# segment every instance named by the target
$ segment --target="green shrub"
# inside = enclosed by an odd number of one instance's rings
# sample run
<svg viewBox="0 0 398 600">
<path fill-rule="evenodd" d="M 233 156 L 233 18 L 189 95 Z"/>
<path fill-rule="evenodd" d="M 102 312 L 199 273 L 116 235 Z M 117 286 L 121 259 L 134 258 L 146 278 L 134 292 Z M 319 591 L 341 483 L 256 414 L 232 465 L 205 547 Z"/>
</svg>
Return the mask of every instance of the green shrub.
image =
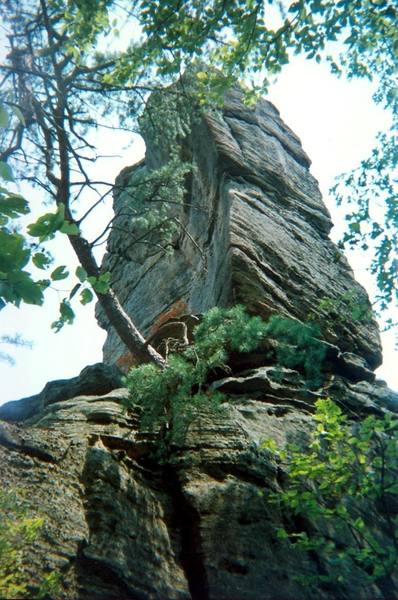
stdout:
<svg viewBox="0 0 398 600">
<path fill-rule="evenodd" d="M 277 348 L 276 355 L 278 364 L 288 368 L 301 368 L 304 372 L 307 382 L 310 387 L 317 387 L 321 382 L 321 369 L 326 353 L 326 346 L 318 339 L 321 335 L 320 327 L 315 323 L 302 323 L 299 321 L 283 317 L 279 315 L 273 315 L 269 320 L 267 326 L 267 333 L 271 338 L 275 339 L 279 342 Z"/>
<path fill-rule="evenodd" d="M 44 598 L 50 594 L 53 598 L 59 586 L 59 574 L 52 572 L 45 576 L 39 586 L 31 586 L 29 576 L 24 566 L 24 559 L 26 559 L 26 551 L 30 548 L 37 538 L 39 531 L 43 526 L 44 522 L 43 518 L 29 516 L 29 509 L 27 504 L 16 491 L 0 490 L 0 598 L 8 599 L 15 598 Z"/>
<path fill-rule="evenodd" d="M 260 318 L 248 316 L 240 305 L 229 309 L 212 308 L 205 316 L 194 332 L 194 344 L 186 348 L 179 354 L 175 353 L 169 356 L 166 368 L 162 369 L 152 364 L 146 364 L 132 369 L 125 380 L 130 392 L 129 403 L 138 404 L 142 409 L 141 427 L 156 427 L 164 430 L 167 443 L 181 440 L 194 413 L 201 408 L 218 409 L 225 396 L 206 385 L 209 374 L 214 369 L 227 369 L 228 354 L 233 351 L 247 352 L 257 347 L 265 333 L 266 326 Z"/>
<path fill-rule="evenodd" d="M 279 504 L 286 526 L 278 531 L 279 537 L 293 543 L 296 549 L 309 555 L 313 550 L 321 557 L 327 573 L 300 578 L 305 585 L 333 582 L 343 584 L 351 578 L 353 569 L 361 569 L 365 581 L 387 581 L 397 565 L 398 555 L 398 419 L 388 414 L 383 418 L 371 416 L 353 425 L 333 401 L 327 399 L 316 402 L 317 410 L 314 417 L 316 424 L 305 447 L 290 444 L 280 452 L 273 441 L 265 442 L 264 447 L 278 455 L 288 474 L 286 486 L 280 493 L 272 492 L 269 497 L 272 502 Z"/>
<path fill-rule="evenodd" d="M 182 439 L 191 420 L 200 408 L 217 409 L 225 398 L 222 394 L 211 389 L 208 383 L 210 373 L 220 369 L 229 372 L 228 359 L 231 352 L 253 352 L 266 337 L 278 338 L 277 359 L 281 365 L 289 367 L 301 366 L 312 382 L 319 377 L 324 351 L 321 342 L 312 336 L 318 335 L 318 327 L 313 324 L 306 325 L 295 320 L 275 316 L 267 323 L 257 316 L 251 316 L 246 313 L 243 307 L 239 305 L 228 309 L 216 307 L 208 311 L 194 331 L 194 343 L 179 353 L 171 353 L 168 358 L 167 366 L 163 369 L 151 364 L 146 364 L 132 369 L 125 380 L 130 392 L 128 404 L 138 405 L 142 408 L 141 426 L 145 428 L 161 430 L 167 443 Z"/>
<path fill-rule="evenodd" d="M 338 331 L 354 322 L 365 325 L 371 323 L 373 318 L 371 306 L 366 294 L 361 294 L 357 292 L 348 291 L 335 298 L 325 297 L 320 300 L 317 306 L 308 316 L 308 320 L 318 323 L 319 327 L 323 331 L 331 330 L 338 334 Z"/>
</svg>

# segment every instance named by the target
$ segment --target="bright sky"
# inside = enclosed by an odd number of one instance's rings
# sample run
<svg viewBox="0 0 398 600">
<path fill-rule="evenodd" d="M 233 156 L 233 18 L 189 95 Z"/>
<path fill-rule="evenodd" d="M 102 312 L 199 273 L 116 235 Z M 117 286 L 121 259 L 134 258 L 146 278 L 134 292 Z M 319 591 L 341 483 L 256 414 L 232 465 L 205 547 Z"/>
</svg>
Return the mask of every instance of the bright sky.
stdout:
<svg viewBox="0 0 398 600">
<path fill-rule="evenodd" d="M 375 105 L 371 99 L 372 89 L 369 83 L 362 80 L 348 83 L 329 74 L 327 67 L 295 58 L 292 63 L 284 70 L 277 83 L 270 90 L 269 99 L 275 103 L 285 121 L 301 139 L 305 150 L 312 160 L 312 172 L 318 180 L 326 203 L 341 234 L 341 215 L 327 196 L 328 190 L 332 184 L 334 176 L 355 166 L 372 149 L 377 131 L 388 126 L 390 117 Z M 0 403 L 35 394 L 41 391 L 47 381 L 75 376 L 86 366 L 102 359 L 101 349 L 106 333 L 96 325 L 92 305 L 82 307 L 72 328 L 67 326 L 58 334 L 51 332 L 50 325 L 57 317 L 60 292 L 50 290 L 45 308 L 23 306 L 20 310 L 9 305 L 0 312 L 0 335 L 21 333 L 24 338 L 33 342 L 33 349 L 18 348 L 2 346 L 0 350 L 9 351 L 16 360 L 16 366 L 12 366 L 0 361 Z M 398 389 L 397 353 L 394 347 L 394 332 L 383 336 L 384 348 L 384 364 L 378 372 L 379 377 L 385 379 L 392 388 Z M 122 168 L 139 160 L 144 150 L 142 143 L 135 135 L 121 157 L 107 160 L 107 179 L 113 179 Z M 357 279 L 371 291 L 372 284 L 359 254 L 349 260 L 356 269 Z M 74 264 L 72 252 L 67 245 L 62 245 L 57 252 L 57 264 Z M 120 154 L 120 140 L 108 135 L 104 141 L 107 155 L 111 152 Z M 58 288 L 68 289 L 67 284 L 62 280 Z"/>
</svg>

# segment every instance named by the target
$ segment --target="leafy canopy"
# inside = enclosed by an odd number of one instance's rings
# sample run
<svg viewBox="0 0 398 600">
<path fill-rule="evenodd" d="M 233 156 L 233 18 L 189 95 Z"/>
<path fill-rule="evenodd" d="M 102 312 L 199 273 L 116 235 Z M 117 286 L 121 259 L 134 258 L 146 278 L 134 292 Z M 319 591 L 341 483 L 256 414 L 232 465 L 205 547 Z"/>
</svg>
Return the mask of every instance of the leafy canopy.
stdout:
<svg viewBox="0 0 398 600">
<path fill-rule="evenodd" d="M 19 231 L 18 222 L 20 217 L 29 214 L 30 210 L 27 200 L 20 195 L 11 191 L 5 186 L 14 180 L 13 174 L 9 164 L 0 161 L 0 183 L 2 179 L 4 184 L 0 186 L 0 309 L 4 307 L 7 302 L 19 306 L 21 302 L 40 305 L 44 302 L 43 291 L 46 282 L 34 281 L 29 271 L 25 269 L 28 265 L 32 258 L 32 247 L 27 241 L 24 235 Z M 0 128 L 6 128 L 9 121 L 9 115 L 4 106 L 0 103 Z"/>
<path fill-rule="evenodd" d="M 144 8 L 141 19 L 148 37 L 148 46 L 163 70 L 178 72 L 187 62 L 196 58 L 209 57 L 211 64 L 221 69 L 228 80 L 245 73 L 260 91 L 266 90 L 270 82 L 295 53 L 317 61 L 326 60 L 334 73 L 352 78 L 359 77 L 375 81 L 377 88 L 373 99 L 391 112 L 392 124 L 390 131 L 379 133 L 377 144 L 369 158 L 365 158 L 357 169 L 342 176 L 333 191 L 338 202 L 347 205 L 347 231 L 341 243 L 351 246 L 359 245 L 365 250 L 373 252 L 371 271 L 375 275 L 379 293 L 379 306 L 383 309 L 398 298 L 398 204 L 397 200 L 398 138 L 398 100 L 397 85 L 398 63 L 398 10 L 393 0 L 305 0 L 278 3 L 250 0 L 229 2 L 201 0 L 183 3 L 176 0 L 166 3 L 150 2 Z M 212 74 L 204 71 L 202 82 L 211 81 Z"/>
</svg>

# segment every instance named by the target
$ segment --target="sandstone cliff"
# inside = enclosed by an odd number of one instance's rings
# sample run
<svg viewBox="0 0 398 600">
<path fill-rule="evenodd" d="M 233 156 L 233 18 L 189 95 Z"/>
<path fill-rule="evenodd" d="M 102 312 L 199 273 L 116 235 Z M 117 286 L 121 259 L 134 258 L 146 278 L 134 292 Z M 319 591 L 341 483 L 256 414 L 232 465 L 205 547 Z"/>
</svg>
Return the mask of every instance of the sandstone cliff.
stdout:
<svg viewBox="0 0 398 600">
<path fill-rule="evenodd" d="M 128 190 L 115 195 L 115 213 L 121 215 L 115 222 L 116 231 L 110 237 L 105 265 L 111 269 L 113 283 L 127 311 L 134 316 L 139 328 L 147 334 L 170 317 L 186 313 L 201 313 L 216 305 L 240 303 L 265 318 L 276 312 L 306 321 L 313 312 L 326 321 L 332 316 L 334 326 L 325 337 L 343 351 L 354 353 L 373 369 L 381 364 L 380 340 L 375 320 L 350 319 L 350 304 L 363 305 L 364 312 L 371 309 L 366 293 L 355 280 L 346 259 L 328 237 L 332 224 L 315 179 L 309 171 L 310 162 L 296 136 L 282 121 L 276 108 L 264 99 L 253 108 L 245 108 L 240 90 L 232 90 L 226 96 L 224 109 L 208 115 L 198 123 L 194 122 L 190 138 L 182 141 L 185 156 L 194 164 L 193 176 L 188 181 L 185 202 L 178 215 L 186 231 L 171 256 L 144 242 L 132 244 L 137 235 L 128 211 L 129 203 L 134 202 L 134 181 L 138 170 L 160 168 L 168 159 L 168 149 L 153 143 L 154 134 L 146 138 L 147 150 L 146 163 L 123 170 L 117 182 L 118 188 Z M 104 349 L 104 362 L 123 361 L 124 348 L 114 332 L 109 330 Z M 326 314 L 335 301 L 338 315 Z M 99 310 L 100 323 L 109 329 Z M 118 235 L 118 228 L 131 234 Z"/>
<path fill-rule="evenodd" d="M 104 350 L 104 365 L 88 368 L 74 381 L 48 384 L 39 396 L 0 407 L 0 471 L 3 484 L 26 489 L 31 502 L 46 516 L 46 525 L 25 565 L 36 582 L 47 569 L 62 573 L 62 599 L 245 600 L 316 598 L 393 598 L 398 594 L 398 574 L 393 574 L 387 587 L 365 584 L 361 569 L 354 569 L 347 583 L 306 588 L 297 582 L 297 575 L 322 573 L 327 568 L 314 550 L 309 560 L 276 536 L 280 516 L 274 507 L 264 501 L 263 490 L 278 490 L 283 483 L 279 468 L 260 447 L 262 439 L 273 438 L 280 447 L 288 441 L 303 440 L 312 426 L 315 400 L 330 395 L 355 418 L 397 410 L 398 398 L 372 372 L 381 360 L 378 332 L 365 291 L 355 281 L 349 265 L 328 236 L 332 224 L 309 168 L 310 163 L 294 133 L 282 122 L 274 106 L 262 99 L 255 108 L 245 108 L 238 89 L 228 93 L 223 111 L 207 114 L 180 143 L 195 166 L 178 218 L 184 227 L 171 255 L 142 244 L 130 244 L 135 234 L 134 223 L 123 215 L 138 170 L 158 168 L 167 160 L 167 151 L 148 138 L 146 163 L 123 170 L 116 185 L 115 210 L 123 236 L 115 229 L 109 240 L 107 261 L 118 295 L 141 329 L 161 346 L 163 328 L 220 304 L 243 303 L 251 312 L 265 317 L 276 312 L 304 321 L 314 314 L 326 323 L 323 332 L 327 354 L 320 387 L 310 390 L 301 372 L 275 366 L 273 355 L 262 351 L 233 359 L 229 372 L 218 375 L 212 386 L 229 394 L 222 416 L 199 410 L 184 439 L 174 445 L 167 462 L 156 460 L 157 435 L 140 426 L 139 407 L 127 413 L 121 405 L 127 393 L 114 364 L 126 368 L 132 361 L 110 328 Z M 359 318 L 351 319 L 353 306 L 361 306 Z M 108 327 L 100 313 L 100 323 Z"/>
</svg>

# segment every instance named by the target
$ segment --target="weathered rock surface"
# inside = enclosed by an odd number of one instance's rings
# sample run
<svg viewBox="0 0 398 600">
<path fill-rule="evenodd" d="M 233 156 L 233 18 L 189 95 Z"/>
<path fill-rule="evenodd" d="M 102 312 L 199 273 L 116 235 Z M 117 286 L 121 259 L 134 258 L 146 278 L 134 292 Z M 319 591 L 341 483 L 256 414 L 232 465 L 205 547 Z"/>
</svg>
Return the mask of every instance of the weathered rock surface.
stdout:
<svg viewBox="0 0 398 600">
<path fill-rule="evenodd" d="M 77 377 L 66 380 L 59 380 L 48 382 L 40 393 L 33 396 L 16 401 L 11 401 L 0 406 L 0 419 L 17 422 L 26 420 L 39 412 L 48 405 L 56 402 L 60 400 L 65 400 L 82 394 L 93 395 L 104 394 L 122 385 L 122 374 L 117 367 L 108 365 L 101 363 L 96 364 L 85 367 Z"/>
<path fill-rule="evenodd" d="M 330 396 L 355 419 L 398 411 L 398 396 L 375 378 L 372 369 L 381 361 L 377 327 L 371 316 L 354 321 L 350 313 L 354 301 L 369 309 L 366 293 L 354 280 L 348 264 L 328 237 L 331 224 L 298 138 L 282 123 L 275 107 L 263 100 L 253 110 L 242 106 L 239 90 L 228 93 L 223 114 L 211 114 L 195 125 L 191 138 L 184 142 L 196 166 L 180 217 L 188 234 L 181 237 L 171 257 L 113 234 L 109 243 L 107 262 L 122 302 L 151 341 L 163 354 L 190 343 L 200 313 L 215 305 L 239 302 L 266 318 L 275 311 L 305 321 L 312 310 L 328 324 L 324 331 L 325 357 L 319 387 L 309 389 L 302 372 L 277 365 L 275 342 L 266 339 L 254 353 L 230 355 L 228 372 L 214 373 L 207 389 L 223 391 L 229 398 L 218 411 L 195 410 L 182 437 L 169 445 L 167 459 L 161 455 L 162 429 L 144 430 L 138 405 L 127 411 L 122 408 L 128 392 L 121 387 L 120 373 L 113 365 L 128 367 L 134 360 L 127 355 L 111 329 L 103 352 L 108 365 L 93 365 L 72 380 L 49 383 L 40 395 L 0 407 L 0 474 L 3 487 L 23 490 L 37 513 L 45 516 L 45 528 L 23 561 L 34 585 L 48 570 L 61 573 L 62 582 L 59 598 L 70 600 L 274 600 L 322 599 L 387 600 L 398 597 L 398 572 L 381 585 L 365 583 L 362 569 L 353 566 L 343 582 L 303 588 L 296 577 L 324 575 L 329 567 L 315 551 L 304 555 L 276 535 L 284 516 L 267 497 L 268 490 L 279 491 L 285 483 L 283 468 L 260 444 L 271 438 L 282 448 L 288 441 L 305 444 L 314 425 L 315 400 Z M 147 165 L 124 170 L 119 178 L 115 209 L 122 212 L 131 198 L 120 189 L 132 179 L 136 170 L 157 167 L 167 160 L 167 152 L 147 138 Z M 131 225 L 120 214 L 115 221 L 125 229 Z M 388 533 L 379 529 L 379 542 L 388 544 Z"/>
<path fill-rule="evenodd" d="M 137 445 L 134 441 L 136 433 L 130 418 L 123 414 L 121 403 L 126 394 L 125 390 L 116 390 L 104 396 L 82 396 L 49 405 L 43 410 L 35 424 L 27 430 L 15 425 L 6 425 L 9 435 L 20 440 L 18 447 L 3 446 L 0 435 L 0 472 L 3 486 L 17 487 L 22 484 L 32 504 L 46 520 L 45 530 L 31 558 L 30 570 L 33 582 L 39 580 L 43 571 L 56 571 L 63 575 L 63 591 L 59 597 L 72 598 L 160 598 L 180 599 L 189 597 L 186 581 L 181 567 L 174 558 L 178 552 L 178 540 L 170 538 L 167 523 L 172 517 L 173 508 L 168 495 L 163 489 L 161 476 L 136 463 Z"/>
<path fill-rule="evenodd" d="M 119 190 L 131 186 L 130 191 L 118 191 L 115 198 L 115 214 L 121 214 L 110 237 L 105 265 L 112 273 L 113 284 L 125 308 L 146 336 L 154 333 L 159 323 L 182 314 L 202 313 L 215 305 L 242 303 L 251 311 L 266 318 L 273 313 L 280 313 L 305 321 L 314 313 L 320 321 L 334 325 L 325 328 L 325 338 L 343 351 L 362 357 L 370 368 L 376 368 L 381 362 L 379 334 L 366 293 L 355 280 L 346 259 L 328 236 L 332 224 L 315 179 L 309 171 L 310 162 L 296 136 L 282 121 L 276 108 L 264 99 L 253 108 L 244 107 L 241 91 L 234 89 L 227 94 L 223 111 L 215 112 L 194 123 L 190 138 L 182 142 L 184 155 L 192 160 L 194 167 L 192 177 L 187 178 L 186 202 L 177 217 L 185 229 L 171 256 L 146 243 L 133 243 L 137 236 L 134 222 L 128 216 L 130 203 L 134 201 L 134 183 L 137 172 L 163 166 L 169 159 L 167 149 L 159 149 L 159 141 L 147 136 L 146 163 L 123 170 L 117 182 Z M 99 321 L 109 332 L 103 351 L 105 362 L 124 364 L 125 349 L 99 310 Z M 362 318 L 353 320 L 352 310 L 362 307 Z M 170 211 L 176 210 L 172 203 Z"/>
<path fill-rule="evenodd" d="M 0 475 L 3 486 L 24 490 L 37 513 L 45 516 L 45 527 L 25 562 L 34 584 L 45 572 L 56 571 L 62 575 L 62 588 L 58 597 L 67 599 L 224 600 L 250 600 L 314 598 L 391 599 L 397 587 L 384 591 L 364 583 L 361 570 L 351 572 L 347 584 L 331 589 L 306 590 L 294 580 L 298 575 L 318 573 L 321 567 L 316 556 L 309 560 L 282 543 L 275 532 L 281 523 L 276 506 L 267 502 L 267 491 L 280 489 L 282 472 L 259 445 L 263 440 L 273 438 L 281 447 L 287 442 L 304 440 L 313 425 L 312 416 L 316 399 L 332 393 L 356 414 L 383 413 L 389 401 L 383 384 L 364 382 L 351 383 L 337 375 L 329 386 L 315 391 L 309 391 L 298 372 L 274 367 L 262 367 L 213 382 L 212 386 L 229 393 L 229 400 L 218 413 L 202 411 L 190 422 L 184 441 L 175 445 L 168 464 L 155 460 L 156 439 L 151 433 L 140 430 L 136 412 L 125 413 L 122 406 L 128 390 L 118 388 L 102 396 L 79 396 L 48 404 L 26 425 L 3 422 L 0 426 Z"/>
</svg>

